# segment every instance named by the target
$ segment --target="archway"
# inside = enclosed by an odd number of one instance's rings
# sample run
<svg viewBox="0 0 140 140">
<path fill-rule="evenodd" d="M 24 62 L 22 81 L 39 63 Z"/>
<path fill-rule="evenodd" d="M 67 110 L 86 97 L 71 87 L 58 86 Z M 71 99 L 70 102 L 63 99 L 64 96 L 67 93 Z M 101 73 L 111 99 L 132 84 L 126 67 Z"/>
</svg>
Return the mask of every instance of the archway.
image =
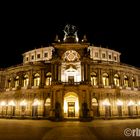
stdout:
<svg viewBox="0 0 140 140">
<path fill-rule="evenodd" d="M 65 94 L 64 99 L 64 117 L 67 117 L 65 118 L 70 117 L 79 117 L 79 102 L 78 95 L 76 93 L 72 92 L 67 92 L 69 93 Z"/>
</svg>

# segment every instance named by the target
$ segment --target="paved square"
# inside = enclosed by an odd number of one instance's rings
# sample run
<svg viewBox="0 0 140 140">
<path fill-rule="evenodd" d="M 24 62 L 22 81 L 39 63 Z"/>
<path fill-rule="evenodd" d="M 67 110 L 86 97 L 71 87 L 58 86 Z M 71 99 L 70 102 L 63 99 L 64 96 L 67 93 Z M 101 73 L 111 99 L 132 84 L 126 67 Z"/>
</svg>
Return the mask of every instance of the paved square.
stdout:
<svg viewBox="0 0 140 140">
<path fill-rule="evenodd" d="M 118 120 L 95 120 L 91 122 L 68 121 L 62 122 L 53 122 L 46 120 L 28 120 L 0 119 L 0 140 L 131 140 L 140 139 L 140 133 L 138 137 L 138 135 L 139 131 L 135 132 L 134 136 L 133 137 L 131 132 L 129 131 L 125 134 L 128 135 L 128 133 L 132 136 L 127 136 L 124 135 L 124 130 L 125 132 L 126 128 L 133 130 L 134 129 L 135 130 L 140 129 L 140 119 Z"/>
</svg>

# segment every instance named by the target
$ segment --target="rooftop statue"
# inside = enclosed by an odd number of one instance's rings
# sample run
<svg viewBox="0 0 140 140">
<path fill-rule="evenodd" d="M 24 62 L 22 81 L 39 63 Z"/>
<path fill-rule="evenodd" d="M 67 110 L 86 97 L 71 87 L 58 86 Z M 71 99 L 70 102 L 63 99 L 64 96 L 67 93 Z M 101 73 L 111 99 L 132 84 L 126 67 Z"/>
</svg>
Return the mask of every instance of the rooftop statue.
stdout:
<svg viewBox="0 0 140 140">
<path fill-rule="evenodd" d="M 65 36 L 66 35 L 71 36 L 75 36 L 77 34 L 77 30 L 76 26 L 68 24 L 67 24 L 64 29 Z"/>
<path fill-rule="evenodd" d="M 76 39 L 76 41 L 78 41 L 77 30 L 76 26 L 69 24 L 67 24 L 64 29 L 65 30 L 63 30 L 65 34 L 64 37 L 64 42 L 67 38 L 72 37 Z"/>
</svg>

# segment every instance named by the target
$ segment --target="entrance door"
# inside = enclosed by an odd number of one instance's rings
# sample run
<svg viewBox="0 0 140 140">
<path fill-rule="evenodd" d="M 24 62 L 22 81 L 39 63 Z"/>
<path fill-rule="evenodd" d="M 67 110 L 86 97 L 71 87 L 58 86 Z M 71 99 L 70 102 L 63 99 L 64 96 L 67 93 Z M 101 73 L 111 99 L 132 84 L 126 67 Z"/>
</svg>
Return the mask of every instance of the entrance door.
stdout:
<svg viewBox="0 0 140 140">
<path fill-rule="evenodd" d="M 74 76 L 68 76 L 68 83 L 70 84 L 74 84 Z"/>
<path fill-rule="evenodd" d="M 75 102 L 68 102 L 68 117 L 75 117 Z"/>
</svg>

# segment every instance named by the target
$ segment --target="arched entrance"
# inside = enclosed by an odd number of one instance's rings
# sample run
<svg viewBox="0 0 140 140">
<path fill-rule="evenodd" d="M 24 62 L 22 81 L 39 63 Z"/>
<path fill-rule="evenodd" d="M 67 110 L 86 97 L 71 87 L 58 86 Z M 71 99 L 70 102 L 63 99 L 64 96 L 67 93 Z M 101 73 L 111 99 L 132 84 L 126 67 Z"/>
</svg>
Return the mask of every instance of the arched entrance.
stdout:
<svg viewBox="0 0 140 140">
<path fill-rule="evenodd" d="M 69 93 L 65 94 L 64 99 L 64 116 L 65 118 L 70 117 L 70 118 L 73 117 L 79 117 L 79 102 L 78 95 L 76 93 L 72 92 L 67 92 Z"/>
</svg>

